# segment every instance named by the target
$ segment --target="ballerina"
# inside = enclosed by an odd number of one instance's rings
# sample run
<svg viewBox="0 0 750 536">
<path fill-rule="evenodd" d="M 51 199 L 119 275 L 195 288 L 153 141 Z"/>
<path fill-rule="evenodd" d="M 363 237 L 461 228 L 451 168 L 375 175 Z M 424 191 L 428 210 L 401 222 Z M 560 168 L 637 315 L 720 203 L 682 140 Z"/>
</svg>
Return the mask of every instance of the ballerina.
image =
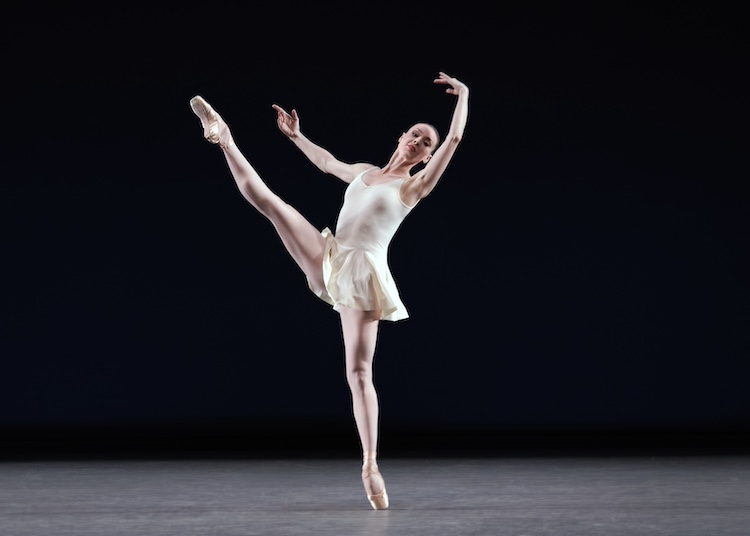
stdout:
<svg viewBox="0 0 750 536">
<path fill-rule="evenodd" d="M 339 313 L 344 343 L 347 380 L 351 393 L 352 409 L 363 455 L 362 479 L 367 497 L 375 510 L 388 509 L 389 499 L 377 462 L 379 419 L 379 403 L 373 380 L 373 363 L 380 320 L 397 321 L 407 318 L 408 314 L 388 266 L 388 247 L 396 231 L 413 208 L 432 191 L 445 171 L 463 136 L 468 118 L 469 90 L 465 84 L 441 71 L 433 83 L 447 86 L 446 93 L 457 97 L 446 139 L 441 143 L 438 131 L 430 123 L 416 123 L 400 135 L 397 146 L 385 165 L 380 167 L 364 162 L 348 163 L 338 160 L 327 150 L 309 140 L 300 130 L 300 117 L 294 108 L 290 113 L 274 103 L 278 128 L 321 172 L 333 175 L 348 184 L 334 233 L 328 228 L 319 231 L 294 208 L 272 192 L 236 145 L 227 123 L 199 94 L 190 100 L 191 109 L 200 119 L 206 139 L 221 148 L 237 187 L 246 200 L 272 223 L 287 251 L 305 275 L 310 289 Z"/>
</svg>

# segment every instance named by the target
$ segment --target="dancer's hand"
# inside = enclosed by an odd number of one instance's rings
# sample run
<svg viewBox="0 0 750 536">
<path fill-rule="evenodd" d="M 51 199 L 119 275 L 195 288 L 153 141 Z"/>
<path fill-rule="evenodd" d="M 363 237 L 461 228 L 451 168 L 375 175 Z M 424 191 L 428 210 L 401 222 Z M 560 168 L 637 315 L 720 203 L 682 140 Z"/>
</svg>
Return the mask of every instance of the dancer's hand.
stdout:
<svg viewBox="0 0 750 536">
<path fill-rule="evenodd" d="M 442 84 L 450 86 L 446 89 L 446 93 L 450 94 L 457 95 L 468 93 L 468 87 L 463 83 L 457 79 L 450 76 L 443 72 L 439 72 L 439 77 L 432 81 L 436 84 Z"/>
<path fill-rule="evenodd" d="M 292 109 L 291 115 L 278 105 L 274 104 L 271 107 L 277 111 L 277 126 L 287 137 L 292 138 L 299 136 L 300 132 L 300 121 L 296 109 Z"/>
</svg>

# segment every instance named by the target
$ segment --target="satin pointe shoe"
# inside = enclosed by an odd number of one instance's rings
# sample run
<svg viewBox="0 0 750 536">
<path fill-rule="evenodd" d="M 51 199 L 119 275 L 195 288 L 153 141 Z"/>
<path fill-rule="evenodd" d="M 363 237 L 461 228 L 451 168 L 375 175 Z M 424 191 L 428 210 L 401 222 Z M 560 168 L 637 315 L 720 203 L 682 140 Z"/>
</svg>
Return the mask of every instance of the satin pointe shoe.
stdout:
<svg viewBox="0 0 750 536">
<path fill-rule="evenodd" d="M 204 130 L 204 138 L 213 144 L 217 144 L 224 148 L 234 145 L 233 139 L 226 123 L 204 98 L 198 95 L 190 99 L 190 105 L 192 110 L 198 117 Z"/>
<path fill-rule="evenodd" d="M 389 499 L 385 488 L 381 493 L 373 495 L 368 495 L 368 499 L 374 510 L 384 510 L 389 508 Z"/>
<path fill-rule="evenodd" d="M 384 510 L 389 508 L 389 499 L 384 485 L 383 490 L 379 493 L 371 495 L 367 493 L 367 497 L 374 510 Z M 363 467 L 362 477 L 363 483 L 371 476 L 377 476 L 383 479 L 376 465 L 370 464 L 365 464 Z"/>
</svg>

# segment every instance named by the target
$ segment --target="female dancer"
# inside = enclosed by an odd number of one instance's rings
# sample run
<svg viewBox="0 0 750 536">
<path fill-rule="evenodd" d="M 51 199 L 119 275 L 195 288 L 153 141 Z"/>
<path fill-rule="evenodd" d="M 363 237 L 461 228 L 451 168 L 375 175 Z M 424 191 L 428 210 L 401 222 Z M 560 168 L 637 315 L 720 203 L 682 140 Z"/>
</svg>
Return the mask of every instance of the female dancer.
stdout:
<svg viewBox="0 0 750 536">
<path fill-rule="evenodd" d="M 200 119 L 206 140 L 220 146 L 240 192 L 250 204 L 271 221 L 287 250 L 306 276 L 310 289 L 339 312 L 344 342 L 347 379 L 351 391 L 353 413 L 363 452 L 362 480 L 369 500 L 374 509 L 387 509 L 389 504 L 384 482 L 377 465 L 379 404 L 372 377 L 373 362 L 380 319 L 394 321 L 409 317 L 387 265 L 387 247 L 400 224 L 417 203 L 431 192 L 446 169 L 463 135 L 468 117 L 469 87 L 441 71 L 433 83 L 447 85 L 446 92 L 457 97 L 447 137 L 441 145 L 437 130 L 428 123 L 417 123 L 399 137 L 397 148 L 383 168 L 366 163 L 346 163 L 336 159 L 330 152 L 310 141 L 300 130 L 300 119 L 295 109 L 290 114 L 276 104 L 277 126 L 322 172 L 334 175 L 348 184 L 337 222 L 335 235 L 327 228 L 320 232 L 297 211 L 271 191 L 235 144 L 226 121 L 199 95 L 190 100 L 192 110 Z M 412 169 L 421 163 L 424 167 L 412 175 Z"/>
</svg>

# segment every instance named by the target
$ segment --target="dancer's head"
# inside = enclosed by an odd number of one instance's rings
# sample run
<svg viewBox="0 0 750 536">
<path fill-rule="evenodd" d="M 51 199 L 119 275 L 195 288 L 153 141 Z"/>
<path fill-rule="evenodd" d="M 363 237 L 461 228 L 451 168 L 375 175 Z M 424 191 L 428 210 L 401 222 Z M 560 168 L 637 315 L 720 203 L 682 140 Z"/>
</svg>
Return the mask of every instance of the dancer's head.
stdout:
<svg viewBox="0 0 750 536">
<path fill-rule="evenodd" d="M 404 132 L 403 132 L 399 138 L 398 150 L 402 151 L 408 160 L 413 160 L 415 164 L 420 163 L 426 164 L 439 144 L 440 138 L 438 131 L 434 126 L 428 123 L 421 122 L 415 124 Z"/>
</svg>

